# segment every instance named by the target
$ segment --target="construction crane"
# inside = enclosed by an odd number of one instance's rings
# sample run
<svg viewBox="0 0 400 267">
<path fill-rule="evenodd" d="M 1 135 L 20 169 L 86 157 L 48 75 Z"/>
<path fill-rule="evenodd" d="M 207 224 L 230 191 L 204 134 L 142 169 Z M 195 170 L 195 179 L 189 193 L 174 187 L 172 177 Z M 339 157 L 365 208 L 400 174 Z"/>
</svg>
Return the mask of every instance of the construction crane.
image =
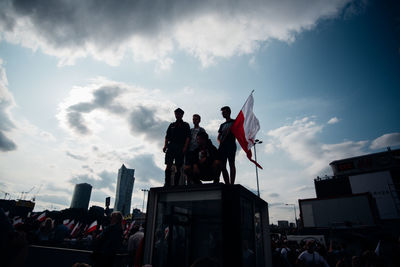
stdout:
<svg viewBox="0 0 400 267">
<path fill-rule="evenodd" d="M 0 190 L 2 192 L 5 194 L 4 197 L 4 199 L 7 199 L 7 194 L 10 198 L 10 193 L 6 192 L 2 190 Z"/>
<path fill-rule="evenodd" d="M 36 197 L 39 193 L 43 185 L 42 183 L 36 192 L 36 195 L 35 193 L 31 200 L 34 202 L 35 202 L 36 198 Z"/>
<path fill-rule="evenodd" d="M 29 190 L 24 192 L 23 190 L 21 193 L 21 197 L 20 198 L 21 200 L 25 200 L 25 199 L 24 195 L 28 194 L 36 187 L 34 186 Z"/>
</svg>

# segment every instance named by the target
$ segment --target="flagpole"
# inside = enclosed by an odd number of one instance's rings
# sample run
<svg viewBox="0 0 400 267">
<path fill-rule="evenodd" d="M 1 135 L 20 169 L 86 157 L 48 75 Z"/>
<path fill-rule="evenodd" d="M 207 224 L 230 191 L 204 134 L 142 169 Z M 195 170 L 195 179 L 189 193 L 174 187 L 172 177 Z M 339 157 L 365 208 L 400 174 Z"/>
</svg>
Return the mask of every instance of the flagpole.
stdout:
<svg viewBox="0 0 400 267">
<path fill-rule="evenodd" d="M 259 166 L 255 165 L 256 171 L 257 188 L 257 190 L 258 197 L 260 197 L 259 185 L 258 172 L 258 167 Z M 260 144 L 263 142 L 261 141 L 257 139 L 256 139 L 254 143 L 254 152 L 255 160 L 257 163 L 256 148 L 256 144 Z"/>
</svg>

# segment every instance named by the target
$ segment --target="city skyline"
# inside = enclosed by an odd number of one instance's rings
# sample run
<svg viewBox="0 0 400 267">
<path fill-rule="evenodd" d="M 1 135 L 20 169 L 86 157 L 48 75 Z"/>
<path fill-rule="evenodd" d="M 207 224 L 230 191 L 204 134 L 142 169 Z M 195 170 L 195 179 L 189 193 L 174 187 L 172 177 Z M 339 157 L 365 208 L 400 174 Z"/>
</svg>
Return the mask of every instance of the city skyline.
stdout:
<svg viewBox="0 0 400 267">
<path fill-rule="evenodd" d="M 387 147 L 400 148 L 399 104 L 400 92 L 400 44 L 397 4 L 392 1 L 273 1 L 191 1 L 173 0 L 164 5 L 150 1 L 141 7 L 130 3 L 98 3 L 97 7 L 87 3 L 57 2 L 44 4 L 40 1 L 29 4 L 14 0 L 0 2 L 0 189 L 15 198 L 35 187 L 26 199 L 36 195 L 36 210 L 68 208 L 75 184 L 88 183 L 93 186 L 90 205 L 104 206 L 104 198 L 110 195 L 112 207 L 117 185 L 117 171 L 122 164 L 135 169 L 135 186 L 133 191 L 132 208 L 142 206 L 143 194 L 140 190 L 164 185 L 164 155 L 162 148 L 167 127 L 174 119 L 173 110 L 179 107 L 185 111 L 184 120 L 191 124 L 191 115 L 197 113 L 203 117 L 200 125 L 207 130 L 215 146 L 218 128 L 223 121 L 219 108 L 228 104 L 232 110 L 232 118 L 236 116 L 250 93 L 254 89 L 254 112 L 262 126 L 256 137 L 264 143 L 257 145 L 257 159 L 264 169 L 258 171 L 261 197 L 269 203 L 271 221 L 286 220 L 293 222 L 293 206 L 284 204 L 297 204 L 298 199 L 315 197 L 313 179 L 318 176 L 331 175 L 330 162 L 344 158 L 385 151 Z M 236 157 L 238 183 L 256 193 L 256 169 L 239 148 Z"/>
<path fill-rule="evenodd" d="M 120 211 L 124 215 L 131 214 L 132 191 L 134 187 L 135 177 L 134 178 L 135 169 L 130 169 L 126 168 L 124 163 L 118 171 L 117 183 L 115 196 L 114 211 Z"/>
</svg>

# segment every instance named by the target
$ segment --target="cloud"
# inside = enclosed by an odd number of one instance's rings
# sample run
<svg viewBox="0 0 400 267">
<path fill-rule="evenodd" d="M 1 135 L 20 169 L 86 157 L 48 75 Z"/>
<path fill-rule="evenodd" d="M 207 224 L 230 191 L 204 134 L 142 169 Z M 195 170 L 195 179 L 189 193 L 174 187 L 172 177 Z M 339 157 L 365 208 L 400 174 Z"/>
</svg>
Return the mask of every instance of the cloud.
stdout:
<svg viewBox="0 0 400 267">
<path fill-rule="evenodd" d="M 83 161 L 87 159 L 88 158 L 78 155 L 74 154 L 68 151 L 66 151 L 66 155 L 74 159 Z"/>
<path fill-rule="evenodd" d="M 37 198 L 37 200 L 41 202 L 45 202 L 57 204 L 67 206 L 69 206 L 70 202 L 69 198 L 65 196 L 56 195 L 40 194 Z"/>
<path fill-rule="evenodd" d="M 113 65 L 118 64 L 125 55 L 132 55 L 136 61 L 156 61 L 159 65 L 158 69 L 168 69 L 174 61 L 170 56 L 177 49 L 187 52 L 200 60 L 204 66 L 214 63 L 217 58 L 226 58 L 236 55 L 251 54 L 261 47 L 264 43 L 274 39 L 290 43 L 294 41 L 297 34 L 315 27 L 319 20 L 337 17 L 343 9 L 347 10 L 346 15 L 352 14 L 355 9 L 349 0 L 340 0 L 324 1 L 320 0 L 282 1 L 277 0 L 265 1 L 254 0 L 190 1 L 179 0 L 169 1 L 124 1 L 112 2 L 96 0 L 86 1 L 32 1 L 11 0 L 0 3 L 0 29 L 3 33 L 3 39 L 35 50 L 39 49 L 45 53 L 59 58 L 61 64 L 73 64 L 76 59 L 91 56 L 96 59 L 105 61 Z"/>
<path fill-rule="evenodd" d="M 14 141 L 9 138 L 5 133 L 10 131 L 15 128 L 15 124 L 12 119 L 10 113 L 10 109 L 15 106 L 15 102 L 12 94 L 8 90 L 8 82 L 5 70 L 3 67 L 3 62 L 0 57 L 0 151 L 6 152 L 16 150 L 17 146 Z"/>
<path fill-rule="evenodd" d="M 144 134 L 149 140 L 155 141 L 162 142 L 164 138 L 166 130 L 169 124 L 169 122 L 156 118 L 157 108 L 152 109 L 147 107 L 142 106 L 138 106 L 131 112 L 128 119 L 130 128 L 132 134 Z"/>
<path fill-rule="evenodd" d="M 151 180 L 155 180 L 161 182 L 163 181 L 164 177 L 164 171 L 157 166 L 156 166 L 154 158 L 155 157 L 151 154 L 143 154 L 135 157 L 131 159 L 127 162 L 129 167 L 135 169 L 135 183 L 139 182 L 141 183 L 148 184 Z"/>
<path fill-rule="evenodd" d="M 278 193 L 272 193 L 268 194 L 269 197 L 276 198 L 280 196 Z"/>
<path fill-rule="evenodd" d="M 335 124 L 339 122 L 339 119 L 336 117 L 331 118 L 327 123 L 330 124 Z"/>
<path fill-rule="evenodd" d="M 86 183 L 92 185 L 93 189 L 97 189 L 95 190 L 107 188 L 111 190 L 111 191 L 115 191 L 115 186 L 117 179 L 117 174 L 113 172 L 109 172 L 105 170 L 95 175 L 89 174 L 83 174 L 77 175 L 70 179 L 69 182 L 73 184 Z"/>
<path fill-rule="evenodd" d="M 388 133 L 390 134 L 385 134 L 379 137 L 372 141 L 370 148 L 373 149 L 387 148 L 387 147 L 400 145 L 400 133 Z"/>
<path fill-rule="evenodd" d="M 331 144 L 325 144 L 319 141 L 319 136 L 323 131 L 324 126 L 317 124 L 315 120 L 311 117 L 306 117 L 300 120 L 296 120 L 291 124 L 277 128 L 268 132 L 268 135 L 273 139 L 268 141 L 269 144 L 288 153 L 291 159 L 301 164 L 305 167 L 305 171 L 310 175 L 315 176 L 328 168 L 328 165 L 331 161 L 348 157 L 361 155 L 366 153 L 366 149 L 367 141 L 346 141 L 341 143 Z"/>
</svg>

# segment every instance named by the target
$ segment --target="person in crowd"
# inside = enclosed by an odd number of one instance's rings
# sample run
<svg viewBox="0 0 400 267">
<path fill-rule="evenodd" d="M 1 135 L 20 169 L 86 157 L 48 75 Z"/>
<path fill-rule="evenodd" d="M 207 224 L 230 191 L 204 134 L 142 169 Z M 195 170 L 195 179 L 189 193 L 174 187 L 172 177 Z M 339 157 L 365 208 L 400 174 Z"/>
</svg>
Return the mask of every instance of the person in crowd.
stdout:
<svg viewBox="0 0 400 267">
<path fill-rule="evenodd" d="M 117 252 L 121 247 L 123 238 L 122 223 L 123 218 L 121 213 L 117 211 L 111 214 L 111 221 L 109 226 L 103 230 L 96 240 L 94 247 L 93 257 L 94 265 L 95 267 L 100 266 L 113 266 L 114 259 Z"/>
<path fill-rule="evenodd" d="M 307 241 L 305 248 L 307 249 L 304 251 L 298 256 L 297 261 L 297 266 L 308 267 L 316 266 L 320 266 L 329 267 L 329 266 L 326 261 L 319 253 L 315 251 L 316 246 L 314 241 L 311 240 Z"/>
<path fill-rule="evenodd" d="M 174 185 L 178 185 L 180 178 L 182 165 L 183 167 L 184 156 L 188 148 L 189 143 L 190 139 L 190 127 L 188 123 L 183 121 L 184 110 L 177 108 L 174 112 L 176 121 L 170 124 L 167 130 L 164 143 L 163 152 L 167 154 L 165 154 L 165 162 L 166 166 L 165 173 L 165 186 L 172 186 L 171 175 L 171 168 L 174 162 L 177 170 L 174 176 Z"/>
<path fill-rule="evenodd" d="M 222 115 L 225 120 L 225 122 L 220 125 L 218 132 L 218 138 L 219 146 L 218 150 L 220 154 L 221 159 L 221 163 L 222 173 L 224 180 L 225 184 L 234 184 L 236 175 L 235 159 L 236 149 L 236 141 L 235 137 L 231 131 L 231 127 L 235 120 L 231 118 L 231 110 L 229 106 L 225 106 L 221 108 Z M 228 173 L 226 166 L 227 160 L 229 163 L 230 173 Z"/>
<path fill-rule="evenodd" d="M 196 158 L 194 151 L 198 146 L 197 140 L 197 136 L 199 132 L 207 132 L 199 125 L 201 120 L 201 119 L 200 115 L 196 114 L 194 114 L 192 119 L 194 127 L 190 129 L 191 133 L 191 136 L 188 151 L 186 152 L 185 159 L 185 163 L 184 172 L 188 179 L 188 183 L 193 180 L 191 176 L 192 176 L 192 167 L 194 162 Z"/>
<path fill-rule="evenodd" d="M 199 132 L 197 136 L 197 140 L 198 146 L 194 151 L 195 157 L 191 176 L 193 183 L 197 184 L 201 184 L 201 180 L 208 181 L 212 181 L 215 183 L 219 183 L 219 180 L 221 164 L 218 151 L 209 138 L 207 132 Z"/>
<path fill-rule="evenodd" d="M 59 243 L 63 242 L 64 238 L 67 238 L 69 234 L 69 230 L 67 226 L 64 225 L 62 220 L 61 218 L 57 218 L 55 221 L 54 233 L 53 234 L 52 241 L 55 243 Z"/>
<path fill-rule="evenodd" d="M 44 222 L 41 226 L 37 232 L 37 240 L 41 243 L 49 243 L 49 241 L 50 241 L 53 229 L 53 222 L 51 218 L 46 218 Z"/>
<path fill-rule="evenodd" d="M 144 235 L 144 229 L 142 228 L 140 229 L 138 225 L 135 225 L 132 230 L 132 234 L 133 233 L 129 238 L 128 243 L 128 252 L 130 260 L 129 261 L 131 265 L 129 266 L 133 266 L 136 257 L 137 251 L 139 247 L 140 241 L 143 239 Z"/>
</svg>

